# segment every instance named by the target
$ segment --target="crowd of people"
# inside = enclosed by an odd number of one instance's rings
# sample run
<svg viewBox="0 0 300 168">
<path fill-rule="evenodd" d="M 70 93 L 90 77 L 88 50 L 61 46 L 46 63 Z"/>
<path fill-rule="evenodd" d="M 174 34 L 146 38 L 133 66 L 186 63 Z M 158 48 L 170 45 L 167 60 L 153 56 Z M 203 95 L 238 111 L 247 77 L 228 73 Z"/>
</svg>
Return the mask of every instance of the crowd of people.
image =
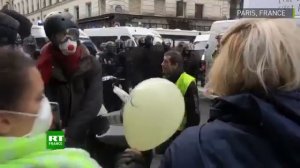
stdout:
<svg viewBox="0 0 300 168">
<path fill-rule="evenodd" d="M 210 117 L 206 124 L 199 126 L 200 116 L 197 83 L 198 73 L 201 68 L 199 58 L 183 42 L 172 50 L 168 44 L 153 44 L 153 37 L 147 35 L 136 48 L 133 40 L 109 42 L 100 46 L 103 50 L 98 59 L 79 40 L 79 28 L 71 19 L 58 13 L 48 16 L 44 23 L 44 28 L 49 41 L 41 50 L 38 56 L 23 44 L 29 44 L 31 22 L 26 17 L 12 10 L 2 9 L 0 14 L 0 166 L 11 167 L 84 167 L 144 168 L 149 167 L 149 152 L 142 153 L 133 149 L 127 149 L 117 159 L 112 159 L 115 163 L 109 166 L 90 156 L 92 147 L 89 140 L 90 127 L 97 116 L 103 102 L 105 92 L 101 78 L 109 75 L 127 79 L 122 85 L 127 92 L 146 79 L 158 77 L 167 79 L 176 85 L 184 98 L 185 106 L 185 115 L 180 127 L 169 140 L 157 147 L 156 151 L 164 155 L 160 167 L 165 168 L 234 167 L 299 167 L 300 163 L 300 50 L 297 46 L 300 42 L 298 35 L 300 28 L 291 20 L 269 19 L 243 20 L 219 38 L 218 51 L 208 77 L 206 87 L 210 93 L 217 96 L 210 109 Z M 66 148 L 59 150 L 47 150 L 45 132 L 50 128 L 53 118 L 49 102 L 58 102 L 62 124 L 61 129 L 65 132 Z M 36 62 L 31 58 L 37 58 Z"/>
</svg>

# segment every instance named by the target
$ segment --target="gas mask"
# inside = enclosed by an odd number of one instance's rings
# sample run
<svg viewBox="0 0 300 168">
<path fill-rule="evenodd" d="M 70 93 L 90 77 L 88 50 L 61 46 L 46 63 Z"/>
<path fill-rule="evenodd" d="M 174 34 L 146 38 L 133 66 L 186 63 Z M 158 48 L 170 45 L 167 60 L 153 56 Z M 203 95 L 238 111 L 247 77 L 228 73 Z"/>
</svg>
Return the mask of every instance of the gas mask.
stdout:
<svg viewBox="0 0 300 168">
<path fill-rule="evenodd" d="M 67 55 L 71 55 L 75 53 L 77 48 L 77 42 L 79 39 L 79 30 L 75 28 L 69 28 L 71 29 L 67 29 L 66 32 L 65 36 L 61 39 L 59 39 L 59 44 L 58 46 L 62 53 L 67 56 Z"/>
<path fill-rule="evenodd" d="M 22 115 L 28 117 L 35 117 L 35 119 L 32 127 L 30 132 L 24 135 L 24 137 L 32 137 L 46 132 L 50 127 L 52 123 L 53 116 L 52 115 L 50 103 L 46 97 L 45 96 L 41 102 L 41 105 L 39 110 L 37 114 L 25 113 L 21 112 L 7 111 L 0 111 L 0 113 L 7 113 L 17 115 Z"/>
<path fill-rule="evenodd" d="M 65 42 L 64 43 L 60 43 L 59 45 L 59 48 L 63 54 L 64 55 L 71 55 L 75 53 L 77 48 L 77 41 L 73 41 L 69 39 Z"/>
</svg>

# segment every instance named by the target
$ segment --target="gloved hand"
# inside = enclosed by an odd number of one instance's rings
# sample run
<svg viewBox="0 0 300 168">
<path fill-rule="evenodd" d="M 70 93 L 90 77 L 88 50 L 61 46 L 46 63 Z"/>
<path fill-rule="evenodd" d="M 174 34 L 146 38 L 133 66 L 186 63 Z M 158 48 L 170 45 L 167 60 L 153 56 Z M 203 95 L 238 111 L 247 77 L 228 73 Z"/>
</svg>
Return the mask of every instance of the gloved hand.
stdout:
<svg viewBox="0 0 300 168">
<path fill-rule="evenodd" d="M 120 157 L 119 156 L 115 165 L 115 168 L 147 168 L 145 161 L 142 154 L 138 151 L 131 149 L 127 149 Z"/>
</svg>

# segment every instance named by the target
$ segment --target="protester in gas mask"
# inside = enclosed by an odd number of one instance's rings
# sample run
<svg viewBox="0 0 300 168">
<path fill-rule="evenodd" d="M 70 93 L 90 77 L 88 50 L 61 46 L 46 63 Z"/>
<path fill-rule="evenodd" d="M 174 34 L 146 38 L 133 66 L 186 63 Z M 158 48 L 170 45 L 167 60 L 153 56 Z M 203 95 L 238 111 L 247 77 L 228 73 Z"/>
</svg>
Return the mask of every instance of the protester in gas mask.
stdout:
<svg viewBox="0 0 300 168">
<path fill-rule="evenodd" d="M 41 55 L 38 61 L 38 67 L 42 75 L 43 80 L 45 84 L 45 92 L 48 98 L 52 101 L 58 102 L 61 110 L 62 125 L 66 130 L 67 146 L 85 148 L 84 143 L 86 139 L 86 135 L 89 129 L 89 125 L 99 112 L 102 102 L 102 96 L 101 67 L 98 61 L 88 53 L 87 49 L 79 42 L 79 30 L 76 24 L 63 15 L 55 14 L 46 18 L 44 25 L 45 32 L 50 41 L 50 42 L 43 47 L 41 51 Z"/>
<path fill-rule="evenodd" d="M 11 46 L 7 46 L 4 48 L 0 48 L 0 112 L 0 163 L 1 167 L 22 167 L 26 166 L 35 168 L 40 167 L 99 167 L 95 161 L 91 159 L 85 151 L 65 148 L 61 150 L 48 150 L 46 147 L 46 135 L 45 133 L 49 128 L 52 121 L 52 115 L 50 105 L 48 99 L 43 95 L 44 87 L 43 82 L 39 72 L 35 66 L 35 63 L 32 59 L 25 57 L 24 53 L 18 49 Z"/>
</svg>

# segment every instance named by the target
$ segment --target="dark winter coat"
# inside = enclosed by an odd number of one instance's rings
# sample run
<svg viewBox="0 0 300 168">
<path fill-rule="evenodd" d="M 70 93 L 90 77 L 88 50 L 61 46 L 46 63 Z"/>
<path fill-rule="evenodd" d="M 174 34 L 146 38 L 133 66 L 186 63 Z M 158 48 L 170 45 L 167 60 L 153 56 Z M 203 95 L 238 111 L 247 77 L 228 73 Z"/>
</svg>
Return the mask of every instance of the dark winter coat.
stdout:
<svg viewBox="0 0 300 168">
<path fill-rule="evenodd" d="M 209 122 L 203 126 L 189 128 L 180 135 L 171 145 L 167 151 L 161 165 L 161 168 L 211 168 L 215 167 L 238 168 L 281 168 L 300 167 L 300 92 L 282 92 L 274 91 L 267 95 L 246 93 L 227 97 L 219 98 L 213 105 Z"/>
<path fill-rule="evenodd" d="M 74 147 L 82 147 L 88 130 L 92 120 L 95 118 L 99 111 L 102 104 L 102 91 L 103 93 L 102 84 L 102 73 L 101 66 L 97 60 L 92 56 L 90 56 L 84 46 L 80 45 L 79 47 L 83 47 L 79 63 L 78 69 L 71 75 L 67 75 L 59 65 L 54 60 L 52 67 L 52 74 L 49 81 L 45 85 L 45 93 L 49 100 L 59 103 L 60 110 L 63 127 L 66 128 L 66 132 L 67 146 Z M 43 63 L 37 66 L 41 69 L 43 67 Z M 43 57 L 43 53 L 46 48 L 44 47 L 42 53 L 41 58 Z"/>
</svg>

